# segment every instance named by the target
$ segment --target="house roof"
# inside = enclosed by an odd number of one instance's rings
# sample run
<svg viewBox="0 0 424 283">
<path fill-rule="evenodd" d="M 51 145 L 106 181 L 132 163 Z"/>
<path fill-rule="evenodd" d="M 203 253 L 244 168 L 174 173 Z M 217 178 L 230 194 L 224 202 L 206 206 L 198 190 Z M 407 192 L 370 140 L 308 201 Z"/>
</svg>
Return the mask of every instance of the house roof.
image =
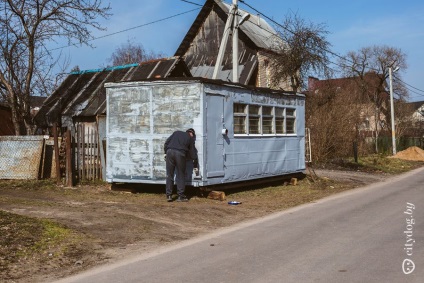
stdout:
<svg viewBox="0 0 424 283">
<path fill-rule="evenodd" d="M 268 22 L 258 15 L 253 15 L 251 13 L 249 19 L 240 26 L 241 31 L 247 35 L 255 44 L 259 48 L 267 50 L 272 50 L 276 51 L 278 50 L 277 46 L 282 42 L 276 31 Z M 228 15 L 231 5 L 227 4 L 223 2 L 218 2 L 218 5 L 224 9 Z M 241 17 L 249 13 L 241 9 L 238 9 Z"/>
<path fill-rule="evenodd" d="M 220 43 L 223 36 L 224 27 L 231 5 L 225 3 L 219 0 L 207 0 L 174 55 L 183 56 L 194 77 L 212 78 Z M 243 84 L 248 84 L 258 66 L 257 50 L 262 50 L 275 51 L 281 40 L 276 31 L 262 18 L 258 15 L 251 15 L 249 19 L 240 26 L 239 39 L 240 44 L 239 53 L 240 57 L 239 72 L 239 82 Z M 232 70 L 231 55 L 231 39 L 225 53 L 225 58 L 220 70 L 217 78 L 228 82 L 232 76 Z M 206 41 L 194 42 L 199 33 Z M 248 12 L 239 9 L 239 15 L 242 16 Z M 196 45 L 197 50 L 189 52 L 193 45 Z M 214 12 L 216 16 L 211 16 Z"/>
<path fill-rule="evenodd" d="M 46 127 L 55 122 L 59 122 L 62 117 L 91 117 L 106 113 L 106 92 L 104 87 L 104 83 L 109 82 L 114 82 L 164 78 L 171 77 L 191 77 L 190 72 L 184 62 L 180 57 L 172 57 L 133 64 L 100 69 L 88 70 L 76 72 L 72 72 L 53 93 L 52 95 L 47 98 L 35 117 L 36 122 L 39 127 Z"/>
<path fill-rule="evenodd" d="M 30 104 L 31 108 L 41 107 L 46 99 L 48 97 L 36 96 L 30 96 Z"/>
<path fill-rule="evenodd" d="M 281 38 L 277 34 L 274 28 L 266 21 L 258 15 L 250 15 L 250 18 L 240 26 L 241 31 L 259 48 L 270 50 L 274 50 L 277 44 L 281 42 Z M 192 40 L 199 31 L 199 29 L 208 16 L 215 8 L 219 8 L 222 12 L 218 14 L 223 15 L 223 21 L 227 20 L 231 5 L 219 0 L 207 0 L 193 23 L 174 55 L 183 55 L 190 46 Z M 238 9 L 240 16 L 244 16 L 247 12 L 241 9 Z"/>
<path fill-rule="evenodd" d="M 308 77 L 308 88 L 307 92 L 312 93 L 316 92 L 320 90 L 325 90 L 330 88 L 334 88 L 343 90 L 354 89 L 359 89 L 359 77 L 350 77 L 321 80 L 313 77 Z M 363 79 L 366 83 L 366 84 L 372 88 L 380 88 L 380 83 L 382 78 L 379 74 L 372 72 L 365 74 Z M 380 93 L 380 98 L 384 99 L 388 98 L 389 93 L 383 88 L 379 89 Z"/>
<path fill-rule="evenodd" d="M 418 101 L 414 102 L 410 102 L 407 104 L 411 105 L 411 106 L 414 112 L 415 111 L 420 110 L 420 108 L 423 108 L 424 110 L 424 101 Z"/>
</svg>

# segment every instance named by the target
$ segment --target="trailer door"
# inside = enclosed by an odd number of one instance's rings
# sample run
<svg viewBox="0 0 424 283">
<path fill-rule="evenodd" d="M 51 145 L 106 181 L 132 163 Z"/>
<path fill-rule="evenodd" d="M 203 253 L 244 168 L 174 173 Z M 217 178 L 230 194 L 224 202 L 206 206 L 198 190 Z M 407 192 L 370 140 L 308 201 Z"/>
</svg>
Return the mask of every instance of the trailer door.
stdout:
<svg viewBox="0 0 424 283">
<path fill-rule="evenodd" d="M 225 175 L 224 168 L 224 140 L 222 134 L 223 125 L 224 105 L 224 97 L 216 95 L 207 94 L 206 111 L 207 112 L 206 119 L 206 172 L 207 172 L 206 176 L 209 178 L 223 177 Z"/>
</svg>

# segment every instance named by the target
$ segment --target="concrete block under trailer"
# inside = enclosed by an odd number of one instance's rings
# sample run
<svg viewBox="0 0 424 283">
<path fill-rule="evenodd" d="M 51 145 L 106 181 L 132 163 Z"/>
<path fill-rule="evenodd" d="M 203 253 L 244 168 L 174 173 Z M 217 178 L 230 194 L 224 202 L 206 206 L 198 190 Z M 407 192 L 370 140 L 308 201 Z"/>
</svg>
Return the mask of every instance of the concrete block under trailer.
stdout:
<svg viewBox="0 0 424 283">
<path fill-rule="evenodd" d="M 106 181 L 112 183 L 136 183 L 165 184 L 166 171 L 163 147 L 165 141 L 173 131 L 194 128 L 196 132 L 196 146 L 198 153 L 200 168 L 200 176 L 193 175 L 192 161 L 187 164 L 186 184 L 196 187 L 204 187 L 281 176 L 303 172 L 305 168 L 305 97 L 300 94 L 257 88 L 250 88 L 224 82 L 201 79 L 170 80 L 109 83 L 105 84 L 107 96 L 107 111 L 106 132 L 107 144 Z"/>
</svg>

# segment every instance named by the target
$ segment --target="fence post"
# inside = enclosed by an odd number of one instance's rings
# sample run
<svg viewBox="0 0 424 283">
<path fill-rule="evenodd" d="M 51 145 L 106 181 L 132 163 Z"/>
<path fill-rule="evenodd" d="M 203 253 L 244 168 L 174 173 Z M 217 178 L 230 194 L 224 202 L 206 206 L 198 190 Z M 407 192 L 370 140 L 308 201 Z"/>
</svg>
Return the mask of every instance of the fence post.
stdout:
<svg viewBox="0 0 424 283">
<path fill-rule="evenodd" d="M 73 185 L 72 178 L 73 180 L 73 175 L 72 170 L 73 172 L 72 163 L 72 143 L 71 138 L 72 140 L 70 128 L 68 129 L 66 133 L 66 186 L 68 187 L 72 187 Z"/>
<path fill-rule="evenodd" d="M 52 128 L 52 130 L 54 138 L 54 148 L 56 173 L 57 183 L 58 185 L 61 184 L 60 162 L 59 157 L 59 151 L 58 138 L 57 123 L 53 123 Z"/>
<path fill-rule="evenodd" d="M 354 141 L 353 144 L 353 151 L 355 163 L 358 163 L 358 146 L 357 141 Z"/>
</svg>

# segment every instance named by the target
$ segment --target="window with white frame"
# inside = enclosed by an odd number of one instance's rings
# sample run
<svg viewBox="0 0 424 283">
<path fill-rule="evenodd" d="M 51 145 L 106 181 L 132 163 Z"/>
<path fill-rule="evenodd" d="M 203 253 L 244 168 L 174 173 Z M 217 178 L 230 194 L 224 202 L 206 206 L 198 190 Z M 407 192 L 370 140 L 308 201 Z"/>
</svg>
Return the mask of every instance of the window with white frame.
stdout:
<svg viewBox="0 0 424 283">
<path fill-rule="evenodd" d="M 260 119 L 261 118 L 260 111 L 261 106 L 255 105 L 249 105 L 248 107 L 249 127 L 249 134 L 261 134 Z"/>
<path fill-rule="evenodd" d="M 266 106 L 262 106 L 262 111 L 261 115 L 262 121 L 262 134 L 272 134 L 274 133 L 273 128 L 274 130 L 273 123 L 273 107 Z"/>
<path fill-rule="evenodd" d="M 276 134 L 284 134 L 285 132 L 285 128 L 284 124 L 285 124 L 284 112 L 284 108 L 276 107 L 275 108 L 275 120 L 276 130 Z"/>
<path fill-rule="evenodd" d="M 296 134 L 296 111 L 294 108 L 278 107 L 269 106 L 238 103 L 234 103 L 234 134 L 239 135 L 273 135 Z"/>
<path fill-rule="evenodd" d="M 247 106 L 248 105 L 244 104 L 235 103 L 234 106 L 234 134 L 247 134 L 247 127 L 246 123 L 247 113 Z"/>
<path fill-rule="evenodd" d="M 286 108 L 286 133 L 289 134 L 294 134 L 296 129 L 295 128 L 295 109 Z"/>
</svg>

